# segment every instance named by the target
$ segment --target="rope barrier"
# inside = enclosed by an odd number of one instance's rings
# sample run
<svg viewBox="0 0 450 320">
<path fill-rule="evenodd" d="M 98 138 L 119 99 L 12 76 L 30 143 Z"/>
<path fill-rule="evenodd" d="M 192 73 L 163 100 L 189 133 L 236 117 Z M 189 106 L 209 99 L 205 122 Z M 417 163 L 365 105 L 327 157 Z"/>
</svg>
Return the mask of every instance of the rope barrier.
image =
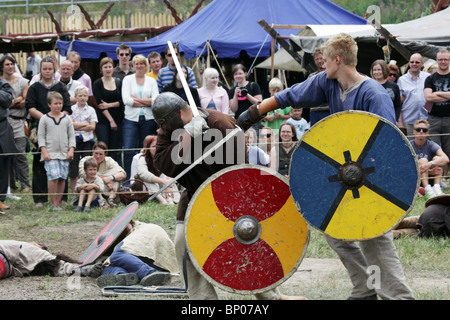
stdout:
<svg viewBox="0 0 450 320">
<path fill-rule="evenodd" d="M 96 192 L 93 194 L 98 195 L 102 195 L 110 193 L 113 193 L 117 195 L 124 194 L 131 194 L 129 193 L 138 194 L 154 194 L 146 190 L 141 191 L 137 191 L 131 190 L 129 191 L 112 191 Z M 60 195 L 64 196 L 65 195 L 70 196 L 74 195 L 78 195 L 81 193 L 66 192 L 68 193 L 33 193 L 28 192 L 24 193 L 20 193 L 20 196 L 45 196 Z M 441 176 L 431 176 L 428 178 L 419 178 L 420 180 L 435 179 L 435 178 L 446 179 L 450 178 L 450 175 L 445 175 Z M 160 193 L 180 193 L 184 191 L 182 190 L 175 190 L 173 191 L 164 191 Z M 0 196 L 6 196 L 9 194 L 4 194 L 0 193 Z"/>
<path fill-rule="evenodd" d="M 32 151 L 28 152 L 8 153 L 4 153 L 0 154 L 0 156 L 6 156 L 25 155 L 29 154 L 32 155 L 40 154 L 43 152 L 39 151 Z M 109 149 L 104 152 L 114 152 L 119 151 L 117 152 L 130 151 L 128 150 L 134 151 L 149 150 L 149 148 L 128 148 L 126 149 L 123 148 L 119 149 Z M 91 153 L 94 151 L 92 150 L 74 150 L 74 153 Z"/>
<path fill-rule="evenodd" d="M 142 151 L 150 150 L 150 148 L 128 148 L 126 149 L 123 148 L 119 149 L 108 149 L 107 152 L 115 152 L 134 151 L 138 151 L 138 153 Z M 31 151 L 29 152 L 5 153 L 1 153 L 0 156 L 7 156 L 26 155 L 38 155 L 42 153 L 41 151 L 37 151 L 33 152 Z M 282 144 L 282 142 L 277 141 L 273 141 L 271 142 L 261 142 L 253 143 L 250 145 L 255 146 L 261 146 L 270 145 L 272 146 Z M 92 150 L 74 150 L 74 153 L 91 153 L 94 151 Z M 298 142 L 296 141 L 292 141 L 296 143 Z"/>
<path fill-rule="evenodd" d="M 112 193 L 116 195 L 123 194 L 131 194 L 129 193 L 138 194 L 154 194 L 148 191 L 106 191 L 104 192 L 96 192 L 93 194 L 98 195 L 103 195 L 107 194 Z M 69 196 L 74 195 L 80 195 L 80 193 L 66 192 L 68 193 L 30 193 L 26 192 L 28 193 L 21 193 L 20 196 L 45 196 L 60 195 L 64 196 L 65 195 Z M 184 191 L 180 190 L 175 190 L 173 191 L 164 191 L 160 193 L 180 193 Z M 0 196 L 6 196 L 9 194 L 1 194 L 0 192 Z M 87 192 L 86 195 L 88 194 Z"/>
<path fill-rule="evenodd" d="M 129 148 L 109 149 L 104 152 L 116 152 L 133 151 L 137 151 L 148 150 L 151 148 L 146 148 L 140 147 L 142 148 Z M 31 151 L 29 152 L 5 153 L 0 154 L 0 156 L 7 156 L 26 155 L 28 154 L 33 155 L 40 154 L 43 152 L 39 151 Z M 280 144 L 280 142 L 278 141 L 275 141 L 266 143 L 260 142 L 256 143 L 259 145 L 263 145 L 268 144 L 273 145 Z M 74 150 L 74 153 L 91 153 L 94 151 L 92 150 Z M 443 134 L 430 134 L 426 137 L 441 136 L 450 136 L 450 133 L 447 133 Z M 408 135 L 410 136 L 406 135 L 407 138 L 414 138 L 414 136 Z M 277 136 L 277 133 L 275 133 L 274 136 Z"/>
<path fill-rule="evenodd" d="M 31 193 L 21 193 L 20 196 L 48 195 L 46 196 L 55 195 L 79 195 L 79 193 L 37 193 L 39 194 Z M 114 152 L 135 151 L 142 152 L 140 151 L 150 150 L 150 148 L 129 148 L 125 149 L 121 148 L 119 149 L 109 149 L 105 152 Z M 33 152 L 26 152 L 10 153 L 6 153 L 0 154 L 0 156 L 5 156 L 28 155 L 36 155 L 42 153 L 39 151 L 35 151 Z M 263 151 L 268 152 L 264 146 L 267 145 L 276 146 L 282 143 L 278 141 L 271 142 L 258 142 L 251 145 L 261 146 L 263 147 Z M 441 176 L 431 176 L 427 179 L 433 179 L 437 178 L 446 179 L 450 178 L 450 175 L 445 175 Z M 94 150 L 74 150 L 74 153 L 92 153 Z M 430 134 L 426 137 L 441 136 L 450 136 L 450 132 L 445 134 Z M 150 193 L 146 191 L 131 191 L 135 194 L 144 193 Z M 121 191 L 110 191 L 120 195 Z M 406 135 L 407 138 L 414 138 L 414 135 L 410 136 Z M 0 192 L 0 196 L 6 196 L 9 194 L 1 194 Z M 129 195 L 130 191 L 122 192 Z M 104 192 L 102 193 L 94 193 L 97 194 L 104 194 L 110 192 Z M 420 178 L 422 181 L 428 178 Z M 182 192 L 180 190 L 171 192 Z M 277 136 L 276 132 L 273 136 Z M 167 191 L 163 192 L 167 194 Z"/>
</svg>

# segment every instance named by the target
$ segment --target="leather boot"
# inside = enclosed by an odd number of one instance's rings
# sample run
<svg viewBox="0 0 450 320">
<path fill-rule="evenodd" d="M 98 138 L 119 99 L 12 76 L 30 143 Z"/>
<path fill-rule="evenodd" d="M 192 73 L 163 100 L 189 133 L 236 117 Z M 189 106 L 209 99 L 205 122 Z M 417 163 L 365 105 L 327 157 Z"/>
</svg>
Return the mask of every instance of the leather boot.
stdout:
<svg viewBox="0 0 450 320">
<path fill-rule="evenodd" d="M 417 230 L 417 224 L 419 217 L 420 216 L 412 216 L 404 219 L 400 222 L 396 229 L 412 228 L 416 228 Z"/>
<path fill-rule="evenodd" d="M 0 209 L 6 210 L 10 209 L 10 207 L 6 205 L 1 201 L 0 202 Z"/>
</svg>

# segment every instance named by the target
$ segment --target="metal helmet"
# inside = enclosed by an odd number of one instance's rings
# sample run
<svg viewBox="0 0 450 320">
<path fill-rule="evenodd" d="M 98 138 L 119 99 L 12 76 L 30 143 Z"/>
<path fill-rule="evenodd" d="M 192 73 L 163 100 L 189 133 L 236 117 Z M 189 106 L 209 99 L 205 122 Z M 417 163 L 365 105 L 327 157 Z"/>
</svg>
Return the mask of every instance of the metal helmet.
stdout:
<svg viewBox="0 0 450 320">
<path fill-rule="evenodd" d="M 182 124 L 181 119 L 179 115 L 179 111 L 185 106 L 186 102 L 180 97 L 176 94 L 172 92 L 163 92 L 156 97 L 152 104 L 152 110 L 155 121 L 163 128 L 171 130 L 177 129 Z"/>
</svg>

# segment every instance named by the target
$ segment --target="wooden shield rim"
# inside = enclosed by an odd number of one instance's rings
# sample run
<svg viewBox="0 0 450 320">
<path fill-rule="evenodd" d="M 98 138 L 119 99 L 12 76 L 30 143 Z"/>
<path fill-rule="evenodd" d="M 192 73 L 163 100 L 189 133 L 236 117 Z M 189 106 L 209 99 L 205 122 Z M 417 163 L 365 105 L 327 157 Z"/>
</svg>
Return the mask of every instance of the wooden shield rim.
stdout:
<svg viewBox="0 0 450 320">
<path fill-rule="evenodd" d="M 89 249 L 92 246 L 96 243 L 96 239 L 97 239 L 103 234 L 105 230 L 110 224 L 116 220 L 118 216 L 119 216 L 128 210 L 132 209 L 133 211 L 132 213 L 128 215 L 127 219 L 127 223 L 123 225 L 123 226 L 111 242 L 105 247 L 101 253 L 105 252 L 114 242 L 120 235 L 126 227 L 127 225 L 132 219 L 137 210 L 139 205 L 137 201 L 134 201 L 128 205 L 123 209 L 112 219 L 109 222 L 96 236 L 95 238 L 89 245 L 83 253 L 80 258 L 82 265 L 86 265 L 94 263 L 95 261 L 98 257 L 98 253 L 97 251 L 97 256 L 94 260 L 89 262 L 84 262 L 89 259 L 91 255 L 95 253 L 94 249 L 92 250 L 92 254 L 88 256 L 83 259 L 83 257 Z"/>
<path fill-rule="evenodd" d="M 266 292 L 279 286 L 291 277 L 298 269 L 306 253 L 310 238 L 310 233 L 309 224 L 305 218 L 306 233 L 306 237 L 303 249 L 301 255 L 292 269 L 280 279 L 267 287 L 253 290 L 241 290 L 230 287 L 220 283 L 207 274 L 199 265 L 189 245 L 187 228 L 191 210 L 197 198 L 206 186 L 210 184 L 214 180 L 225 173 L 239 169 L 257 169 L 277 177 L 289 186 L 288 180 L 282 175 L 272 169 L 258 165 L 248 164 L 241 164 L 239 165 L 234 165 L 221 170 L 211 176 L 200 185 L 189 202 L 184 222 L 184 237 L 187 251 L 192 263 L 198 272 L 211 284 L 227 292 L 245 295 L 250 294 L 256 294 Z M 302 215 L 299 213 L 302 218 L 304 219 Z M 294 205 L 295 207 L 295 200 Z"/>
<path fill-rule="evenodd" d="M 383 232 L 373 237 L 369 237 L 361 239 L 357 238 L 337 238 L 330 235 L 316 226 L 311 223 L 305 218 L 310 226 L 322 233 L 335 239 L 345 241 L 364 241 L 377 238 L 387 233 L 396 228 L 401 221 L 408 215 L 413 208 L 417 199 L 417 196 L 420 185 L 420 171 L 416 154 L 409 141 L 405 135 L 401 131 L 398 127 L 394 125 L 386 119 L 376 114 L 364 111 L 356 110 L 345 110 L 347 111 L 338 112 L 330 115 L 322 119 L 312 126 L 302 137 L 298 142 L 294 148 L 291 158 L 291 164 L 292 162 L 292 158 L 295 152 L 300 146 L 303 140 L 311 130 L 318 126 L 325 121 L 331 118 L 337 117 L 348 114 L 359 114 L 369 116 L 377 119 L 387 124 L 392 128 L 397 131 L 399 135 L 405 143 L 408 148 L 413 156 L 416 167 L 417 175 L 417 179 L 414 197 L 409 207 L 401 217 L 397 221 L 395 224 Z M 294 199 L 295 206 L 296 206 L 300 213 L 302 213 L 300 204 Z M 289 171 L 289 177 L 291 177 L 292 166 L 290 166 Z"/>
</svg>

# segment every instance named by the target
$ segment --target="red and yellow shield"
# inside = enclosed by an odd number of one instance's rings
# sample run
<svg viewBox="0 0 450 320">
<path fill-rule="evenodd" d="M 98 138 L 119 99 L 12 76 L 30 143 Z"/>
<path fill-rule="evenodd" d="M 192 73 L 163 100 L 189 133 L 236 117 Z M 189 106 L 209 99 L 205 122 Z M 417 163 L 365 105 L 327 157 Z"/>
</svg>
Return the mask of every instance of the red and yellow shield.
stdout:
<svg viewBox="0 0 450 320">
<path fill-rule="evenodd" d="M 287 181 L 283 176 L 265 167 L 250 165 L 237 165 L 223 170 L 208 179 L 195 193 L 189 205 L 185 221 L 186 227 L 186 242 L 190 257 L 197 269 L 214 285 L 233 293 L 251 294 L 263 292 L 279 285 L 290 277 L 297 269 L 303 257 L 309 238 L 308 225 L 297 209 L 292 198 Z"/>
</svg>

